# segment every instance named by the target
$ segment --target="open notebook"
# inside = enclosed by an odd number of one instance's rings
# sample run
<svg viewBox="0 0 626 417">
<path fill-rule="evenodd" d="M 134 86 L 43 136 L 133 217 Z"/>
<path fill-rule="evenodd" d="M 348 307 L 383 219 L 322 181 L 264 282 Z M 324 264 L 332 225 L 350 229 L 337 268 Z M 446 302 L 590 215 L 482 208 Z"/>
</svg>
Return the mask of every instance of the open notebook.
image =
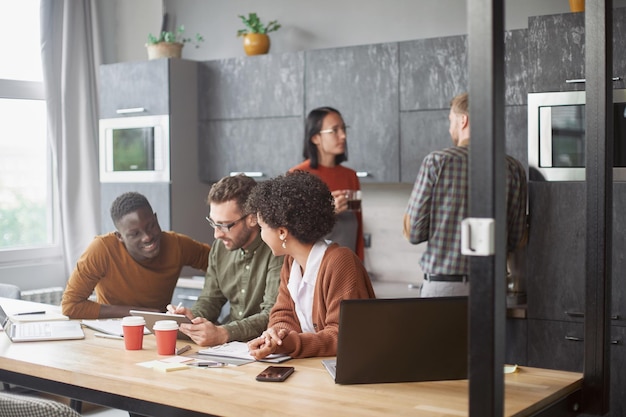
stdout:
<svg viewBox="0 0 626 417">
<path fill-rule="evenodd" d="M 467 297 L 441 297 L 435 298 L 374 299 L 354 300 L 344 300 L 341 304 L 338 340 L 337 358 L 322 360 L 323 364 L 337 383 L 346 384 L 423 381 L 462 379 L 467 378 L 468 356 L 467 352 L 468 328 Z"/>
<path fill-rule="evenodd" d="M 41 341 L 77 339 L 84 339 L 84 333 L 79 322 L 67 320 L 55 321 L 43 321 L 37 322 L 33 321 L 25 322 L 13 322 L 7 315 L 0 305 L 0 320 L 3 329 L 11 341 L 16 342 Z"/>
</svg>

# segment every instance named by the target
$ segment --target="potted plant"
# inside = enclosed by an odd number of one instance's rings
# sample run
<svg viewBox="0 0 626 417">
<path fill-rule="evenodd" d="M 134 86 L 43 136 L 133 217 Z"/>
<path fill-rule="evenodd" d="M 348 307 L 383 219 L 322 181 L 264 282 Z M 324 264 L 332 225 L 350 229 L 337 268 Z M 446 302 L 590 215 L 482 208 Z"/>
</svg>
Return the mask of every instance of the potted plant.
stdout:
<svg viewBox="0 0 626 417">
<path fill-rule="evenodd" d="M 180 25 L 174 32 L 168 31 L 162 31 L 158 37 L 150 33 L 146 44 L 149 60 L 161 58 L 181 58 L 182 53 L 182 49 L 185 43 L 191 43 L 197 48 L 199 47 L 199 43 L 204 41 L 204 39 L 200 34 L 196 34 L 194 38 L 184 37 L 184 25 Z"/>
<path fill-rule="evenodd" d="M 246 28 L 237 31 L 237 36 L 239 37 L 244 36 L 244 50 L 247 55 L 252 55 L 265 54 L 269 51 L 270 43 L 268 33 L 278 30 L 281 26 L 276 20 L 270 21 L 267 25 L 263 24 L 256 13 L 249 13 L 248 17 L 239 14 L 239 16 Z"/>
</svg>

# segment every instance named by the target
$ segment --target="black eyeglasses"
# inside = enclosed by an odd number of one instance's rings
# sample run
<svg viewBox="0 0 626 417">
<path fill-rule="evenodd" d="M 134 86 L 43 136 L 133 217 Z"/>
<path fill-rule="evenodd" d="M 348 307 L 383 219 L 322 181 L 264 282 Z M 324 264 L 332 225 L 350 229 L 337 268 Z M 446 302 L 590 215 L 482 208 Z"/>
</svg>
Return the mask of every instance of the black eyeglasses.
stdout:
<svg viewBox="0 0 626 417">
<path fill-rule="evenodd" d="M 211 227 L 215 229 L 217 229 L 224 233 L 228 233 L 232 227 L 233 227 L 239 222 L 243 219 L 249 215 L 246 214 L 240 218 L 228 224 L 223 224 L 215 223 L 212 219 L 207 216 L 205 218 L 208 222 Z"/>
</svg>

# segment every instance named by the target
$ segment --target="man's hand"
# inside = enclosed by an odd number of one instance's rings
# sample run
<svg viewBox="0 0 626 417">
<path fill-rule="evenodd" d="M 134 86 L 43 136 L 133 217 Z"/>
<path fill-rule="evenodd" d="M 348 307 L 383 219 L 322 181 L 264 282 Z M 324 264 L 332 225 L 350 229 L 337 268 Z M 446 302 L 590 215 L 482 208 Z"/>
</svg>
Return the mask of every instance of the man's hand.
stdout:
<svg viewBox="0 0 626 417">
<path fill-rule="evenodd" d="M 217 326 L 205 318 L 197 317 L 192 319 L 192 324 L 184 323 L 180 325 L 180 331 L 191 338 L 197 345 L 204 347 L 220 345 L 229 342 L 229 335 L 226 329 L 221 326 Z"/>
</svg>

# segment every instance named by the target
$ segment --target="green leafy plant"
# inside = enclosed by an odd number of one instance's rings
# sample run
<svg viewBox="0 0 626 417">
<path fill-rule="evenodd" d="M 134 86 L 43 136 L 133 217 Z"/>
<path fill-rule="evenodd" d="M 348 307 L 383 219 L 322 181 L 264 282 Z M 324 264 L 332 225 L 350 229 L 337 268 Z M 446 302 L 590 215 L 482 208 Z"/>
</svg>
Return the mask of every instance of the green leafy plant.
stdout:
<svg viewBox="0 0 626 417">
<path fill-rule="evenodd" d="M 246 28 L 237 31 L 237 37 L 243 36 L 250 33 L 254 33 L 265 34 L 278 30 L 281 26 L 276 20 L 271 21 L 266 25 L 263 24 L 260 19 L 256 13 L 249 13 L 248 17 L 241 15 L 238 16 L 242 21 Z"/>
<path fill-rule="evenodd" d="M 175 43 L 192 43 L 197 49 L 200 45 L 199 44 L 204 41 L 203 36 L 197 33 L 194 38 L 184 37 L 184 25 L 180 25 L 174 32 L 168 31 L 162 31 L 158 37 L 150 33 L 148 36 L 148 44 L 157 44 L 162 42 Z"/>
</svg>

